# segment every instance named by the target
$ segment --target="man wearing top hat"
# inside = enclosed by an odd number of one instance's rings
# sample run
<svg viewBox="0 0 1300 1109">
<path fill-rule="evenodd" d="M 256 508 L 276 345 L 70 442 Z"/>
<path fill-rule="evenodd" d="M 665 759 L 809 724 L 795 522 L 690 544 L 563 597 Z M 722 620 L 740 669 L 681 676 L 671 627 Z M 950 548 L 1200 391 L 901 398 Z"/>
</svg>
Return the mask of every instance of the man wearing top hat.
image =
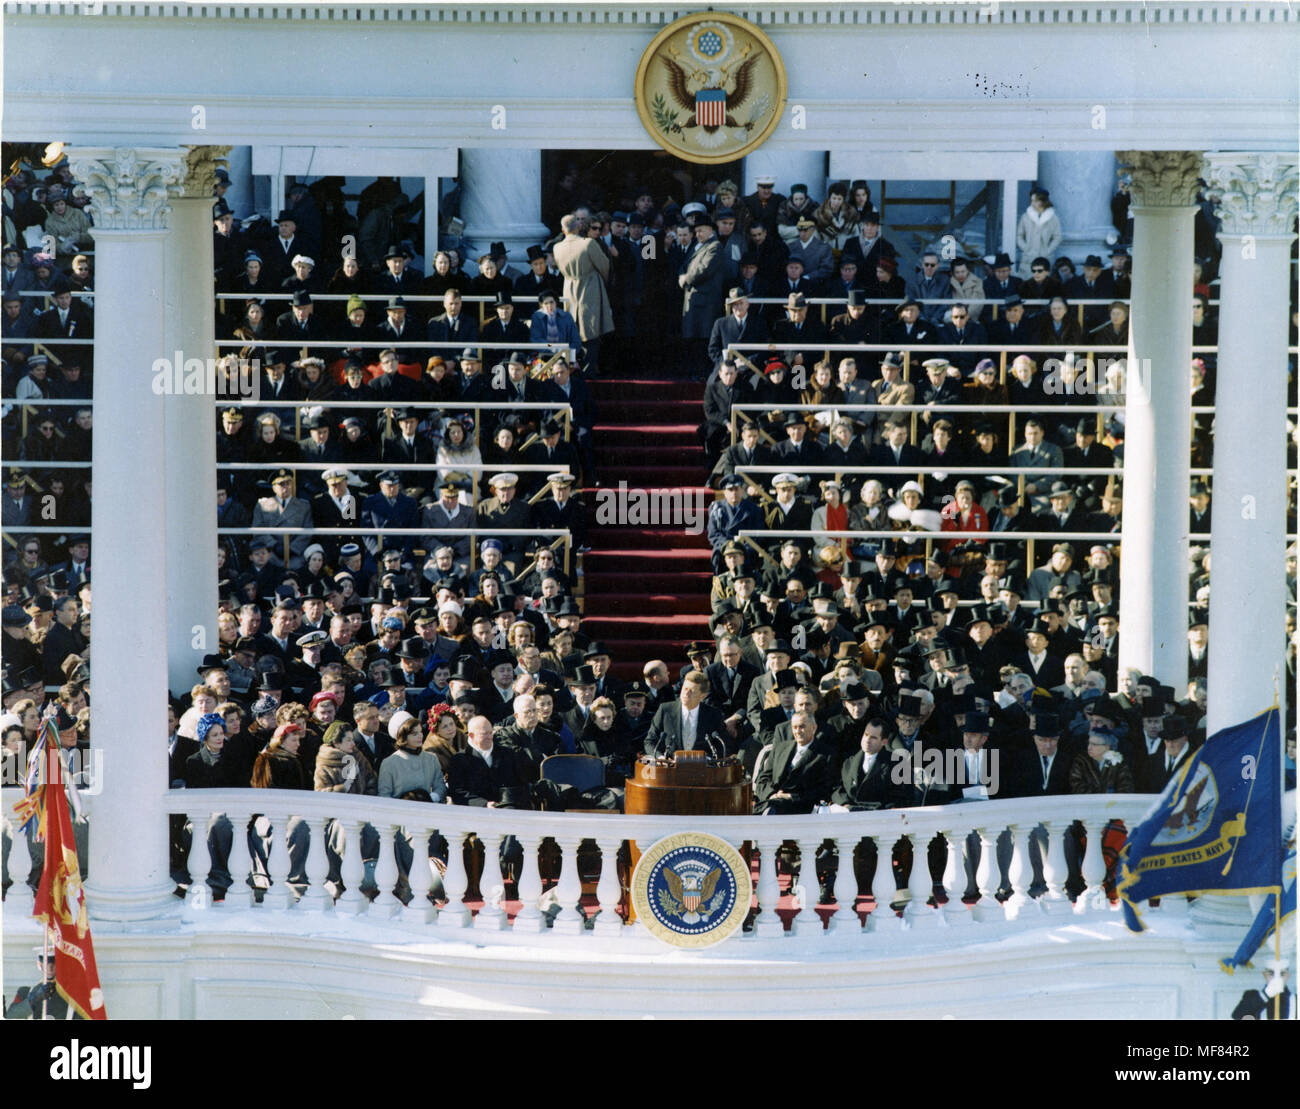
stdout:
<svg viewBox="0 0 1300 1109">
<path fill-rule="evenodd" d="M 849 257 L 857 261 L 860 275 L 874 275 L 878 259 L 885 256 L 894 260 L 897 256 L 896 248 L 882 235 L 879 213 L 872 207 L 861 213 L 857 233 L 846 241 L 841 258 Z"/>
<path fill-rule="evenodd" d="M 433 464 L 436 460 L 436 452 L 430 439 L 419 432 L 420 412 L 414 408 L 403 406 L 395 409 L 393 413 L 397 434 L 382 438 L 380 444 L 380 461 L 385 464 L 401 463 L 408 464 Z M 399 473 L 403 486 L 428 490 L 432 481 L 432 473 L 427 471 L 405 470 Z"/>
<path fill-rule="evenodd" d="M 521 298 L 539 298 L 544 291 L 550 290 L 558 297 L 562 291 L 563 279 L 558 273 L 553 273 L 549 270 L 546 254 L 541 245 L 531 245 L 526 249 L 529 270 L 514 281 L 513 293 Z"/>
<path fill-rule="evenodd" d="M 481 330 L 481 340 L 485 343 L 504 343 L 525 344 L 530 341 L 530 327 L 524 321 L 515 317 L 515 307 L 513 297 L 509 291 L 501 290 L 496 293 L 493 317 L 484 324 Z"/>
<path fill-rule="evenodd" d="M 311 295 L 305 291 L 299 289 L 290 299 L 290 310 L 280 315 L 276 322 L 276 338 L 291 349 L 295 354 L 314 343 L 318 343 L 324 336 L 320 321 L 313 315 L 314 307 Z M 311 354 L 308 349 L 303 358 Z"/>
<path fill-rule="evenodd" d="M 380 296 L 395 297 L 415 296 L 419 293 L 422 280 L 422 276 L 409 266 L 406 252 L 398 245 L 389 245 L 384 256 L 384 269 L 375 278 L 370 291 Z"/>
<path fill-rule="evenodd" d="M 295 256 L 303 254 L 313 258 L 318 256 L 319 244 L 298 233 L 297 223 L 292 211 L 286 208 L 280 211 L 276 219 L 277 234 L 269 247 L 262 253 L 275 286 L 292 274 L 292 261 Z"/>
</svg>

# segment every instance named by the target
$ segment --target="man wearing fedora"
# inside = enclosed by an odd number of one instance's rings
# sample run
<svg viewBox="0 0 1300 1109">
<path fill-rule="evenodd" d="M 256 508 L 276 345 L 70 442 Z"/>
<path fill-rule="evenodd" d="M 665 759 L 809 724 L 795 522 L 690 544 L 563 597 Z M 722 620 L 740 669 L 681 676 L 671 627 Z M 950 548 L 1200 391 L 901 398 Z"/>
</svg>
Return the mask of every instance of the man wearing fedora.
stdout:
<svg viewBox="0 0 1300 1109">
<path fill-rule="evenodd" d="M 904 346 L 939 343 L 937 327 L 922 315 L 922 306 L 919 301 L 909 298 L 903 301 L 894 312 L 895 320 L 884 327 L 884 341 Z"/>
<path fill-rule="evenodd" d="M 785 318 L 777 320 L 773 325 L 771 331 L 773 343 L 783 347 L 783 356 L 792 369 L 792 374 L 798 372 L 796 367 L 802 367 L 803 387 L 807 388 L 812 376 L 813 367 L 821 355 L 820 345 L 826 341 L 826 331 L 818 316 L 810 314 L 807 296 L 801 292 L 789 293 L 785 307 Z M 792 377 L 792 381 L 798 389 L 797 378 Z"/>
</svg>

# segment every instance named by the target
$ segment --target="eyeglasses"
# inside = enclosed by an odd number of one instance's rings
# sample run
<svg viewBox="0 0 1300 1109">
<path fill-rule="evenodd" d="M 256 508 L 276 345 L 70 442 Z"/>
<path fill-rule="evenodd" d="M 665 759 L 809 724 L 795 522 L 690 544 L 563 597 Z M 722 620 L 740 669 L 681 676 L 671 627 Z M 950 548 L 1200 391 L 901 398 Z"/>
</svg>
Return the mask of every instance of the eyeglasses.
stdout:
<svg viewBox="0 0 1300 1109">
<path fill-rule="evenodd" d="M 967 318 L 966 314 L 961 314 L 955 313 L 951 316 L 953 320 L 963 320 Z"/>
<path fill-rule="evenodd" d="M 923 268 L 931 269 L 937 267 L 937 262 L 923 262 L 922 264 Z"/>
<path fill-rule="evenodd" d="M 1030 272 L 1037 273 L 1045 273 L 1049 272 L 1046 268 L 1038 267 L 1033 267 Z"/>
</svg>

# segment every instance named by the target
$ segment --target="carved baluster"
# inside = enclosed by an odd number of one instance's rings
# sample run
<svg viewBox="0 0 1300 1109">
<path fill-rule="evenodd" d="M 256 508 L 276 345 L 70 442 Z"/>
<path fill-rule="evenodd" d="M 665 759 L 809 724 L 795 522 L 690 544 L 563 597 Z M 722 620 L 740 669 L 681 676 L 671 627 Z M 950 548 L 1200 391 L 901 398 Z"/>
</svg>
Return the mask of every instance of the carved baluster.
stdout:
<svg viewBox="0 0 1300 1109">
<path fill-rule="evenodd" d="M 891 907 L 897 888 L 893 873 L 892 857 L 895 840 L 892 836 L 881 835 L 872 837 L 876 847 L 876 866 L 872 881 L 872 892 L 875 906 L 869 918 L 870 929 L 875 932 L 896 933 L 902 931 L 903 923 Z"/>
<path fill-rule="evenodd" d="M 514 921 L 513 931 L 536 933 L 546 929 L 546 918 L 539 908 L 539 902 L 543 891 L 538 859 L 538 854 L 541 837 L 533 832 L 519 835 L 523 856 L 520 873 L 518 877 L 518 890 L 522 906 Z"/>
<path fill-rule="evenodd" d="M 1102 839 L 1105 820 L 1088 820 L 1084 822 L 1086 834 L 1086 849 L 1082 862 L 1082 876 L 1086 885 L 1076 904 L 1076 912 L 1109 911 L 1109 904 L 1103 885 L 1106 874 L 1106 867 L 1102 852 Z"/>
<path fill-rule="evenodd" d="M 1028 880 L 1032 873 L 1029 854 L 1029 839 L 1032 828 L 1028 825 L 1018 824 L 1010 827 L 1013 852 L 1008 871 L 1008 880 L 1013 892 L 1004 905 L 1008 919 L 1024 919 L 1040 913 L 1036 902 L 1027 895 Z"/>
<path fill-rule="evenodd" d="M 781 846 L 779 837 L 760 844 L 756 838 L 753 842 L 755 850 L 760 851 L 760 866 L 758 895 L 760 910 L 755 919 L 754 932 L 756 936 L 765 937 L 781 936 L 784 932 L 784 926 L 776 910 L 779 897 L 779 882 L 776 869 L 777 854 Z"/>
<path fill-rule="evenodd" d="M 483 904 L 473 924 L 477 929 L 499 930 L 507 926 L 507 915 L 501 903 L 504 897 L 504 881 L 500 865 L 500 851 L 503 835 L 500 831 L 491 830 L 478 833 L 484 852 L 484 864 L 480 882 Z"/>
<path fill-rule="evenodd" d="M 468 877 L 464 864 L 464 846 L 465 832 L 455 831 L 444 834 L 448 844 L 447 868 L 443 878 L 443 885 L 448 899 L 445 907 L 440 910 L 437 921 L 438 927 L 453 928 L 468 927 L 472 919 L 470 911 L 463 901 L 468 887 Z"/>
<path fill-rule="evenodd" d="M 937 909 L 926 904 L 932 895 L 933 885 L 929 867 L 928 844 L 934 833 L 924 832 L 920 833 L 909 833 L 908 837 L 912 845 L 912 865 L 908 881 L 909 901 L 904 913 L 904 921 L 911 927 L 929 928 L 938 924 L 940 915 Z"/>
<path fill-rule="evenodd" d="M 207 826 L 210 819 L 204 812 L 192 819 L 193 832 L 187 866 L 191 878 L 185 901 L 184 918 L 189 919 L 195 914 L 211 908 L 212 900 L 211 891 L 207 883 L 207 878 L 211 865 L 211 861 L 208 843 Z"/>
<path fill-rule="evenodd" d="M 399 831 L 399 826 L 392 824 L 382 824 L 376 827 L 380 837 L 379 852 L 375 877 L 378 893 L 372 904 L 370 913 L 380 919 L 387 919 L 401 911 L 403 907 L 394 890 L 400 875 L 394 851 L 394 840 Z"/>
<path fill-rule="evenodd" d="M 228 863 L 232 884 L 226 892 L 222 906 L 231 911 L 247 909 L 255 905 L 253 891 L 248 882 L 251 869 L 251 861 L 248 845 L 248 833 L 249 815 L 245 812 L 227 813 L 232 829 L 232 840 Z"/>
<path fill-rule="evenodd" d="M 561 908 L 552 926 L 557 933 L 578 934 L 584 930 L 586 917 L 580 909 L 581 881 L 578 873 L 577 854 L 582 837 L 575 834 L 554 837 L 561 852 L 561 869 L 556 889 L 556 895 Z"/>
<path fill-rule="evenodd" d="M 1047 840 L 1047 848 L 1043 858 L 1043 876 L 1046 890 L 1040 902 L 1045 912 L 1051 914 L 1072 911 L 1072 906 L 1064 890 L 1068 872 L 1068 867 L 1065 850 L 1065 837 L 1070 834 L 1071 823 L 1067 821 L 1048 821 L 1045 825 Z"/>
<path fill-rule="evenodd" d="M 975 878 L 979 895 L 972 911 L 973 917 L 977 922 L 1005 921 L 1006 917 L 1005 909 L 996 899 L 996 895 L 999 878 L 999 870 L 996 859 L 996 844 L 997 836 L 986 827 L 977 829 L 980 848 L 980 856 Z"/>
<path fill-rule="evenodd" d="M 835 932 L 861 932 L 862 925 L 856 911 L 857 879 L 854 870 L 854 853 L 859 837 L 855 835 L 841 835 L 835 840 L 839 863 L 834 884 L 834 891 L 837 909 L 828 922 L 828 930 Z"/>
<path fill-rule="evenodd" d="M 369 899 L 360 892 L 364 874 L 364 862 L 362 857 L 361 834 L 362 821 L 348 820 L 341 823 L 344 839 L 341 861 L 340 875 L 344 890 L 338 899 L 337 906 L 341 911 L 353 915 L 364 913 L 369 908 Z"/>
<path fill-rule="evenodd" d="M 594 933 L 603 936 L 618 937 L 622 935 L 623 923 L 617 911 L 622 894 L 622 889 L 618 874 L 617 858 L 621 845 L 621 837 L 616 833 L 600 837 L 597 842 L 601 853 L 601 869 L 597 889 L 600 911 L 594 926 Z"/>
<path fill-rule="evenodd" d="M 943 878 L 946 900 L 942 915 L 945 922 L 951 926 L 962 927 L 972 923 L 972 917 L 963 900 L 967 886 L 967 878 L 964 854 L 968 829 L 959 825 L 952 825 L 944 833 L 947 844 L 947 856 Z"/>
<path fill-rule="evenodd" d="M 822 935 L 824 928 L 821 918 L 814 909 L 819 902 L 819 882 L 816 874 L 815 855 L 821 840 L 809 837 L 796 840 L 800 855 L 800 872 L 798 886 L 802 896 L 797 900 L 798 910 L 791 927 L 795 935 Z"/>
<path fill-rule="evenodd" d="M 5 910 L 14 920 L 31 916 L 34 902 L 34 894 L 28 883 L 31 874 L 32 864 L 26 833 L 17 826 L 17 820 L 8 821 L 12 829 L 8 871 L 12 884 L 5 896 Z"/>
<path fill-rule="evenodd" d="M 310 830 L 308 852 L 304 869 L 309 883 L 300 901 L 301 908 L 318 911 L 333 911 L 334 901 L 325 884 L 328 878 L 329 868 L 326 846 L 328 818 L 319 817 L 312 821 L 305 821 Z"/>
</svg>

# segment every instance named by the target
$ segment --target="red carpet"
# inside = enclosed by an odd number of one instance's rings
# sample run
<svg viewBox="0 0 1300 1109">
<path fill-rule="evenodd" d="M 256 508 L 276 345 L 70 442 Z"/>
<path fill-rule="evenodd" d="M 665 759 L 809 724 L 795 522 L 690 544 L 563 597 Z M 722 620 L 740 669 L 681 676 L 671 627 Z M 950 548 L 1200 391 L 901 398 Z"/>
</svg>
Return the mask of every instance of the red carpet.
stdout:
<svg viewBox="0 0 1300 1109">
<path fill-rule="evenodd" d="M 656 492 L 655 506 L 706 510 L 714 494 L 703 487 L 705 456 L 695 431 L 702 418 L 702 384 L 688 382 L 601 378 L 590 383 L 599 415 L 595 438 L 601 487 L 584 493 L 589 515 L 589 550 L 584 559 L 584 633 L 605 642 L 613 653 L 613 674 L 624 680 L 640 677 L 645 660 L 662 657 L 674 675 L 685 662 L 684 647 L 689 640 L 709 637 L 710 553 L 701 518 L 699 535 L 691 533 L 682 514 L 674 522 L 648 523 L 630 513 L 647 511 L 650 501 L 636 502 L 639 491 Z M 597 515 L 598 506 L 612 504 L 620 511 L 614 520 L 601 523 Z M 628 498 L 609 502 L 624 481 Z"/>
</svg>

